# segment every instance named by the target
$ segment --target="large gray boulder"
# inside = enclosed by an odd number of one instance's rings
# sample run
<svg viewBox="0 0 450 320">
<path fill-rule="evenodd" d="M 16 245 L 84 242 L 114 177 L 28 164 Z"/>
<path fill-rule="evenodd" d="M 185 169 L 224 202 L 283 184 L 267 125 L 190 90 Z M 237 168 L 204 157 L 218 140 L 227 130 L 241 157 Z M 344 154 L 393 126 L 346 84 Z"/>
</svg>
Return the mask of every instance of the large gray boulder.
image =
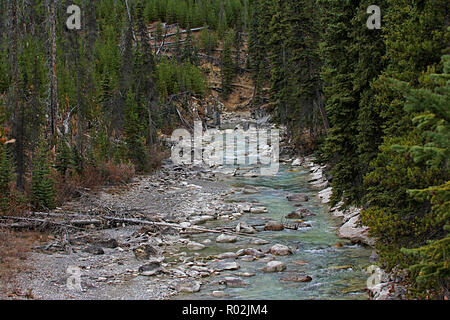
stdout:
<svg viewBox="0 0 450 320">
<path fill-rule="evenodd" d="M 199 292 L 201 287 L 201 283 L 197 281 L 187 281 L 185 282 L 177 283 L 176 288 L 179 292 L 186 293 L 192 293 Z"/>
<path fill-rule="evenodd" d="M 278 244 L 276 244 L 270 248 L 270 253 L 271 253 L 275 255 L 282 256 L 290 255 L 292 254 L 292 250 L 288 247 L 284 245 Z"/>
<path fill-rule="evenodd" d="M 269 261 L 263 269 L 264 272 L 281 272 L 285 270 L 286 269 L 286 265 L 282 262 L 278 261 Z"/>
<path fill-rule="evenodd" d="M 242 191 L 245 194 L 256 194 L 261 192 L 255 187 L 251 186 L 245 186 Z"/>
<path fill-rule="evenodd" d="M 305 194 L 301 193 L 297 194 L 294 194 L 287 196 L 287 200 L 290 201 L 302 202 L 306 202 L 309 201 L 309 197 Z"/>
<path fill-rule="evenodd" d="M 272 221 L 267 223 L 264 228 L 264 231 L 280 231 L 284 230 L 284 225 L 281 223 Z"/>
<path fill-rule="evenodd" d="M 223 234 L 222 234 L 216 238 L 216 242 L 219 243 L 233 243 L 237 241 L 237 237 L 235 236 Z"/>
<path fill-rule="evenodd" d="M 372 246 L 374 245 L 374 240 L 370 238 L 368 234 L 370 228 L 363 226 L 358 226 L 359 215 L 357 215 L 348 220 L 344 225 L 339 228 L 338 235 L 342 238 L 348 239 L 354 242 L 360 242 Z"/>
</svg>

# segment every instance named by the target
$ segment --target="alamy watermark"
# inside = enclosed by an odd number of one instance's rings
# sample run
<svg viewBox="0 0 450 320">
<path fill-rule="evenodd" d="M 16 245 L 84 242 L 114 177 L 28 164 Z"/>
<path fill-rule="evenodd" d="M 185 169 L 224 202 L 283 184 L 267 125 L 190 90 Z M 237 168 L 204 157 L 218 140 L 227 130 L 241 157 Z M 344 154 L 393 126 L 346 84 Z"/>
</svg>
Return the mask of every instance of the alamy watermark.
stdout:
<svg viewBox="0 0 450 320">
<path fill-rule="evenodd" d="M 366 273 L 370 274 L 366 282 L 367 286 L 367 288 L 371 290 L 376 286 L 381 283 L 382 273 L 381 269 L 375 265 L 371 265 L 366 269 Z"/>
<path fill-rule="evenodd" d="M 69 266 L 66 271 L 66 273 L 70 275 L 67 279 L 66 284 L 66 285 L 69 290 L 78 291 L 82 291 L 81 282 L 81 270 L 79 267 L 75 266 Z"/>
<path fill-rule="evenodd" d="M 210 167 L 217 166 L 241 167 L 246 166 L 252 166 L 258 169 L 256 175 L 272 176 L 277 174 L 279 169 L 279 147 L 280 135 L 278 129 L 257 129 L 253 127 L 245 131 L 243 129 L 225 130 L 210 129 L 203 132 L 202 122 L 196 121 L 194 124 L 194 136 L 187 129 L 178 129 L 173 132 L 171 140 L 175 144 L 172 150 L 171 159 L 174 164 L 203 165 Z"/>
<path fill-rule="evenodd" d="M 66 25 L 69 30 L 81 30 L 81 10 L 79 6 L 73 4 L 67 7 L 67 14 L 71 14 L 66 21 Z M 371 14 L 367 20 L 366 24 L 368 29 L 372 30 L 377 29 L 381 29 L 381 10 L 379 6 L 375 5 L 370 5 L 367 9 L 367 14 Z"/>
<path fill-rule="evenodd" d="M 81 10 L 79 6 L 75 5 L 69 5 L 67 9 L 67 14 L 70 14 L 66 22 L 66 25 L 69 30 L 81 30 Z"/>
<path fill-rule="evenodd" d="M 379 6 L 375 5 L 372 5 L 368 7 L 367 12 L 369 14 L 371 14 L 368 19 L 366 24 L 368 29 L 372 30 L 377 29 L 381 29 L 381 10 Z"/>
</svg>

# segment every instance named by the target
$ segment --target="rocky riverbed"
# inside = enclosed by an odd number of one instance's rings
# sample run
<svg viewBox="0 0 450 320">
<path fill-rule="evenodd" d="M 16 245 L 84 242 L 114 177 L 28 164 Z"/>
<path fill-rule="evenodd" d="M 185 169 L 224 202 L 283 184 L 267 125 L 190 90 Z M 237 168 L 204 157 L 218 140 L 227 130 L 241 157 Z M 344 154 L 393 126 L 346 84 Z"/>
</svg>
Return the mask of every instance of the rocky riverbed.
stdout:
<svg viewBox="0 0 450 320">
<path fill-rule="evenodd" d="M 95 219 L 95 223 L 56 236 L 47 244 L 34 248 L 27 262 L 31 267 L 27 273 L 22 273 L 18 280 L 22 291 L 32 291 L 34 297 L 40 299 L 224 299 L 367 299 L 365 269 L 369 264 L 370 249 L 355 241 L 339 239 L 338 233 L 342 232 L 342 223 L 330 213 L 326 204 L 329 191 L 327 184 L 318 174 L 318 169 L 306 161 L 285 158 L 277 175 L 267 177 L 259 176 L 250 168 L 232 168 L 221 166 L 208 168 L 189 165 L 175 165 L 169 160 L 164 161 L 161 169 L 151 175 L 137 177 L 130 185 L 120 188 L 106 188 L 95 194 L 86 194 L 52 213 L 63 216 L 72 215 Z M 231 131 L 234 126 L 271 125 L 265 122 L 237 120 L 230 116 L 224 128 Z M 68 280 L 76 283 L 78 278 L 81 282 L 79 287 L 68 284 Z"/>
<path fill-rule="evenodd" d="M 70 244 L 70 255 L 58 236 L 49 244 L 34 249 L 27 261 L 32 267 L 30 273 L 20 275 L 19 283 L 24 290 L 32 289 L 35 298 L 48 299 L 163 299 L 183 289 L 180 279 L 201 279 L 208 272 L 191 267 L 195 257 L 187 257 L 183 249 L 198 250 L 205 248 L 205 244 L 197 243 L 189 240 L 190 232 L 199 232 L 188 227 L 202 224 L 209 220 L 224 219 L 236 219 L 233 215 L 242 211 L 242 205 L 223 202 L 223 197 L 232 191 L 225 185 L 216 181 L 215 174 L 210 171 L 205 172 L 202 168 L 192 168 L 173 166 L 168 160 L 158 172 L 152 175 L 137 177 L 133 183 L 122 189 L 107 188 L 96 194 L 87 194 L 81 198 L 58 209 L 55 213 L 80 212 L 94 216 L 104 212 L 108 214 L 129 219 L 139 219 L 167 223 L 168 226 L 151 224 L 142 226 L 119 222 L 110 228 L 99 230 L 93 225 L 84 230 L 71 234 L 68 240 Z M 70 266 L 80 268 L 82 291 L 70 290 L 67 286 L 67 280 L 71 275 L 67 271 Z M 167 257 L 174 261 L 167 262 Z"/>
</svg>

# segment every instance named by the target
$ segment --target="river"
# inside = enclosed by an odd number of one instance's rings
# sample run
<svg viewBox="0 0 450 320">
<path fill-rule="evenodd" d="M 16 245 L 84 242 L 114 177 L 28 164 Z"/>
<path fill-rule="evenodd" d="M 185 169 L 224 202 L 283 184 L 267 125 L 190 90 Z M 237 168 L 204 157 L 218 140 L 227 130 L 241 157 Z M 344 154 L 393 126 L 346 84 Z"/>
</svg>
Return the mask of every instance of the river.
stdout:
<svg viewBox="0 0 450 320">
<path fill-rule="evenodd" d="M 241 268 L 237 271 L 225 271 L 208 279 L 208 285 L 202 286 L 202 290 L 196 293 L 179 295 L 174 299 L 247 299 L 251 300 L 270 299 L 296 300 L 305 299 L 369 299 L 365 291 L 367 276 L 364 270 L 369 266 L 370 248 L 339 238 L 336 232 L 342 222 L 330 214 L 326 205 L 322 204 L 317 196 L 318 190 L 311 188 L 308 182 L 310 176 L 307 168 L 282 165 L 276 176 L 242 177 L 226 176 L 221 180 L 233 188 L 240 188 L 246 185 L 257 187 L 261 192 L 251 195 L 237 192 L 226 197 L 225 201 L 236 202 L 249 202 L 258 206 L 267 207 L 268 212 L 264 214 L 246 214 L 234 221 L 210 221 L 204 227 L 235 227 L 238 223 L 243 221 L 250 225 L 263 225 L 269 221 L 288 222 L 285 218 L 286 214 L 296 209 L 295 204 L 286 199 L 287 195 L 300 192 L 308 195 L 310 199 L 301 205 L 310 210 L 314 215 L 303 220 L 312 226 L 297 230 L 285 229 L 281 231 L 264 231 L 260 228 L 257 237 L 271 243 L 264 247 L 269 249 L 272 244 L 284 244 L 294 249 L 292 255 L 284 256 L 277 256 L 276 260 L 284 263 L 288 267 L 284 272 L 266 273 L 261 270 L 267 263 L 259 260 L 251 261 L 236 260 Z M 240 240 L 235 243 L 216 243 L 211 233 L 192 236 L 194 241 L 202 242 L 206 239 L 212 239 L 211 244 L 202 252 L 202 256 L 215 255 L 226 252 L 235 252 L 241 248 L 258 247 L 249 245 L 247 240 Z M 229 276 L 235 277 L 238 272 L 254 273 L 254 276 L 242 278 L 248 284 L 244 287 L 230 288 L 220 283 L 220 279 Z M 281 279 L 296 275 L 309 276 L 313 279 L 309 282 L 295 282 L 285 281 Z M 218 290 L 225 292 L 226 296 L 222 298 L 212 298 L 212 292 Z"/>
</svg>

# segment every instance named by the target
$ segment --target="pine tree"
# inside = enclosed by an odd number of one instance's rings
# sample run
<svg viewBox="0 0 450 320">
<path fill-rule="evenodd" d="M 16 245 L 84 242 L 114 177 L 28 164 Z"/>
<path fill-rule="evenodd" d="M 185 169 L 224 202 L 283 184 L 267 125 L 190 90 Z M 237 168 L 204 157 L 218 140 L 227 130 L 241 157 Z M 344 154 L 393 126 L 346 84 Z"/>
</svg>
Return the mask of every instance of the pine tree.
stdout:
<svg viewBox="0 0 450 320">
<path fill-rule="evenodd" d="M 442 282 L 435 277 L 446 273 L 446 263 L 442 264 L 442 255 L 448 250 L 444 222 L 448 196 L 448 167 L 438 154 L 429 152 L 438 146 L 438 140 L 432 138 L 437 122 L 441 121 L 441 129 L 447 126 L 437 111 L 439 104 L 432 96 L 449 89 L 442 88 L 434 93 L 435 84 L 429 80 L 437 76 L 429 76 L 424 72 L 433 73 L 440 70 L 439 55 L 448 45 L 449 34 L 447 30 L 446 13 L 449 9 L 449 4 L 445 1 L 423 1 L 419 3 L 413 3 L 406 1 L 389 1 L 390 6 L 386 16 L 385 38 L 387 67 L 380 78 L 374 82 L 373 87 L 376 93 L 375 100 L 380 106 L 384 136 L 377 155 L 371 163 L 365 181 L 367 191 L 365 198 L 369 206 L 361 214 L 362 222 L 369 226 L 371 235 L 376 239 L 375 247 L 380 251 L 381 264 L 389 270 L 408 268 L 413 287 L 430 290 L 429 295 L 443 294 L 434 292 L 433 283 Z M 409 86 L 405 95 L 405 84 L 399 85 L 399 81 L 407 82 Z M 414 292 L 414 296 L 425 297 L 418 292 Z M 439 146 L 445 149 L 445 145 Z"/>
<path fill-rule="evenodd" d="M 37 209 L 43 208 L 44 209 L 55 209 L 55 197 L 54 182 L 51 176 L 51 171 L 49 153 L 44 143 L 42 142 L 39 147 L 36 155 L 33 160 L 33 165 L 31 187 L 31 197 L 33 206 Z"/>
<path fill-rule="evenodd" d="M 13 166 L 12 162 L 8 153 L 7 145 L 0 144 L 0 198 L 7 198 L 10 194 L 10 190 L 9 185 L 12 181 L 13 175 Z"/>
<path fill-rule="evenodd" d="M 191 28 L 189 24 L 187 27 L 187 35 L 184 44 L 182 52 L 182 59 L 180 59 L 184 62 L 188 62 L 194 65 L 198 65 L 199 61 L 197 49 L 193 38 Z"/>
<path fill-rule="evenodd" d="M 354 79 L 354 87 L 361 91 L 359 104 L 358 125 L 358 134 L 357 139 L 358 147 L 357 152 L 359 159 L 359 184 L 364 176 L 369 172 L 370 163 L 377 155 L 379 146 L 382 142 L 383 136 L 383 120 L 381 114 L 381 107 L 375 98 L 376 90 L 373 85 L 378 81 L 379 74 L 386 68 L 386 64 L 383 58 L 386 52 L 386 47 L 384 42 L 382 30 L 370 30 L 365 26 L 367 18 L 366 9 L 371 4 L 370 0 L 365 0 L 361 2 L 357 15 L 354 20 L 355 25 L 357 28 L 355 32 L 355 47 L 358 51 L 358 61 L 355 66 L 354 72 L 352 76 Z M 362 184 L 355 192 L 354 199 L 359 199 L 354 202 L 363 202 L 365 191 L 365 187 Z M 382 1 L 376 4 L 385 11 L 387 7 L 386 1 Z"/>
<path fill-rule="evenodd" d="M 55 167 L 63 179 L 64 180 L 65 180 L 67 171 L 71 168 L 72 162 L 71 152 L 70 148 L 66 142 L 65 143 L 64 139 L 60 139 L 59 143 L 58 143 L 56 156 Z"/>
<path fill-rule="evenodd" d="M 253 104 L 258 105 L 262 103 L 262 90 L 270 77 L 270 71 L 268 57 L 269 57 L 268 48 L 268 43 L 270 38 L 269 27 L 270 22 L 274 14 L 272 6 L 273 6 L 273 2 L 268 0 L 255 0 L 250 2 L 250 13 L 251 17 L 249 35 L 249 51 L 253 81 L 255 86 L 254 99 Z"/>
<path fill-rule="evenodd" d="M 232 83 L 235 73 L 235 67 L 232 58 L 232 35 L 230 32 L 226 37 L 223 43 L 222 53 L 221 58 L 221 66 L 222 88 L 222 93 L 225 98 L 232 92 Z"/>
<path fill-rule="evenodd" d="M 136 103 L 135 96 L 130 89 L 127 98 L 126 103 L 125 118 L 124 131 L 127 148 L 128 156 L 135 166 L 136 172 L 142 172 L 146 170 L 148 163 L 148 155 L 147 151 L 145 147 L 145 140 L 142 134 L 142 127 L 139 125 L 138 104 Z"/>
<path fill-rule="evenodd" d="M 286 46 L 286 42 L 287 32 L 289 25 L 285 16 L 286 2 L 279 0 L 273 2 L 273 10 L 274 14 L 269 25 L 270 36 L 267 43 L 267 50 L 269 55 L 271 78 L 270 76 L 271 92 L 271 99 L 275 105 L 275 114 L 280 122 L 284 124 L 289 123 L 288 114 L 289 97 L 291 97 L 291 93 L 289 85 L 289 67 L 288 63 L 289 59 L 289 53 Z"/>
<path fill-rule="evenodd" d="M 322 2 L 323 18 L 322 23 L 325 29 L 321 46 L 321 55 L 324 62 L 322 77 L 324 81 L 324 92 L 326 100 L 326 109 L 331 128 L 323 148 L 325 158 L 334 165 L 331 172 L 333 192 L 332 203 L 335 204 L 343 198 L 347 204 L 358 202 L 358 191 L 360 187 L 362 178 L 358 173 L 359 161 L 357 156 L 358 144 L 356 138 L 358 134 L 358 116 L 360 93 L 359 87 L 355 87 L 352 80 L 358 59 L 358 51 L 353 38 L 354 28 L 353 21 L 355 13 L 355 2 L 332 0 Z"/>
<path fill-rule="evenodd" d="M 175 38 L 175 46 L 173 50 L 173 55 L 179 64 L 180 63 L 182 58 L 182 50 L 180 41 L 182 40 L 181 37 L 181 35 L 179 27 L 177 26 Z"/>
<path fill-rule="evenodd" d="M 408 236 L 415 241 L 410 240 L 401 252 L 406 255 L 403 260 L 409 262 L 410 276 L 414 285 L 414 289 L 423 292 L 430 290 L 428 295 L 437 295 L 442 298 L 446 293 L 450 271 L 448 263 L 448 255 L 450 251 L 450 173 L 448 161 L 450 157 L 450 120 L 448 108 L 450 104 L 450 55 L 443 56 L 444 74 L 436 74 L 431 71 L 422 78 L 422 88 L 417 89 L 404 82 L 396 80 L 389 80 L 390 85 L 405 97 L 406 103 L 404 108 L 407 113 L 413 115 L 412 121 L 416 126 L 420 138 L 413 143 L 391 145 L 392 150 L 410 159 L 414 164 L 414 168 L 420 171 L 419 181 L 410 183 L 410 189 L 406 192 L 411 200 L 421 204 L 412 212 L 408 212 L 411 225 L 404 228 L 413 227 L 415 234 Z M 423 183 L 423 176 L 429 176 L 427 183 Z M 399 215 L 405 215 L 400 210 Z M 369 225 L 374 223 L 368 220 Z"/>
<path fill-rule="evenodd" d="M 142 123 L 143 128 L 147 128 L 147 139 L 150 145 L 153 145 L 156 139 L 156 130 L 153 119 L 153 114 L 157 106 L 158 100 L 155 75 L 156 66 L 151 47 L 149 43 L 150 40 L 144 23 L 142 3 L 138 2 L 136 5 L 136 18 L 137 30 L 140 40 L 137 48 L 135 67 L 135 77 L 134 81 L 136 85 L 136 91 L 141 101 L 141 108 L 139 115 L 141 119 L 146 119 L 148 120 Z"/>
<path fill-rule="evenodd" d="M 216 33 L 215 32 L 208 29 L 203 29 L 201 32 L 200 37 L 202 48 L 202 49 L 206 51 L 207 55 L 211 55 L 213 50 L 218 46 L 218 37 Z"/>
</svg>

